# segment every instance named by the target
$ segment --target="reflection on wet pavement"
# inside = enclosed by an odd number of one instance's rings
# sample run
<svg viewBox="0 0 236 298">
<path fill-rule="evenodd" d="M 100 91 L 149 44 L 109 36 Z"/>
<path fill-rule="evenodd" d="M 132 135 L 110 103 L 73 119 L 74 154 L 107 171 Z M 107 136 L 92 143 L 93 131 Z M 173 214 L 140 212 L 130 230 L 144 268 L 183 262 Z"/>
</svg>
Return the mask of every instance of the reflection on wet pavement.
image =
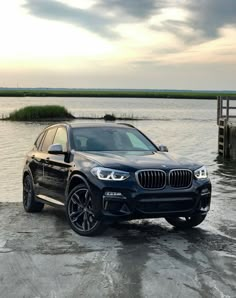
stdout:
<svg viewBox="0 0 236 298">
<path fill-rule="evenodd" d="M 0 290 L 4 297 L 9 297 L 9 293 L 19 297 L 77 297 L 82 296 L 93 297 L 234 297 L 236 290 L 235 276 L 236 270 L 235 262 L 236 256 L 236 238 L 229 236 L 232 222 L 228 221 L 227 225 L 222 225 L 222 231 L 212 224 L 211 213 L 207 220 L 200 227 L 191 230 L 181 231 L 174 229 L 163 220 L 139 220 L 115 224 L 108 228 L 102 236 L 90 238 L 77 236 L 69 227 L 63 211 L 48 207 L 40 214 L 25 214 L 20 203 L 1 203 L 0 208 L 0 215 L 3 220 L 0 232 L 0 260 L 1 264 L 0 279 Z M 15 286 L 12 290 L 9 279 Z"/>
</svg>

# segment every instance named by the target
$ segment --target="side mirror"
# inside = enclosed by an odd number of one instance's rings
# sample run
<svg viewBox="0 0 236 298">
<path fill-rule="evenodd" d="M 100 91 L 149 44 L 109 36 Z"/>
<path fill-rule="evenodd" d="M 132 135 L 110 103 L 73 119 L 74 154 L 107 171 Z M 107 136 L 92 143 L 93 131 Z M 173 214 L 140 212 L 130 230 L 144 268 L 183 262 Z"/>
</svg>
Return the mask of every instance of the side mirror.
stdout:
<svg viewBox="0 0 236 298">
<path fill-rule="evenodd" d="M 161 144 L 159 145 L 158 146 L 159 150 L 162 152 L 168 152 L 168 150 L 167 146 L 166 146 L 162 144 Z"/>
<path fill-rule="evenodd" d="M 48 151 L 49 154 L 64 154 L 62 145 L 60 144 L 53 144 L 49 146 Z"/>
</svg>

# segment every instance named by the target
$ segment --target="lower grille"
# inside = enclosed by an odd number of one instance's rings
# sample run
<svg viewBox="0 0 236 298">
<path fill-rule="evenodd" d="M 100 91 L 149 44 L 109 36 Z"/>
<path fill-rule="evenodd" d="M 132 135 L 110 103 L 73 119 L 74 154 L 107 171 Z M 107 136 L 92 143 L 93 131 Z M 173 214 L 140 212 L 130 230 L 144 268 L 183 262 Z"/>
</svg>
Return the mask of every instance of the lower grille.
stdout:
<svg viewBox="0 0 236 298">
<path fill-rule="evenodd" d="M 137 208 L 140 212 L 148 214 L 155 213 L 160 213 L 169 212 L 167 213 L 174 212 L 185 212 L 191 210 L 194 206 L 194 200 L 182 200 L 184 201 L 179 200 L 173 201 L 169 201 L 167 197 L 166 202 L 163 200 L 159 202 L 158 201 L 149 202 L 141 201 L 137 203 Z"/>
<path fill-rule="evenodd" d="M 176 188 L 187 188 L 191 186 L 192 182 L 192 172 L 189 170 L 171 170 L 169 176 L 169 182 L 171 187 Z"/>
<path fill-rule="evenodd" d="M 145 170 L 143 171 L 139 171 L 137 174 L 137 179 L 139 183 L 143 188 L 154 189 L 160 189 L 165 187 L 166 183 L 166 174 L 164 171 L 158 170 Z"/>
</svg>

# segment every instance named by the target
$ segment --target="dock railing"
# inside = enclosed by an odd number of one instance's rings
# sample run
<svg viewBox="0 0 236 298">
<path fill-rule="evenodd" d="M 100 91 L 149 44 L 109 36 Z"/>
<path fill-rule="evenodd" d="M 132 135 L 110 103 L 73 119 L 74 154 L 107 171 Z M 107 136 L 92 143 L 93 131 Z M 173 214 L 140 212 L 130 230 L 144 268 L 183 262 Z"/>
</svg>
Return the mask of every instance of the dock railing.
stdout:
<svg viewBox="0 0 236 298">
<path fill-rule="evenodd" d="M 236 97 L 227 97 L 219 96 L 217 99 L 217 122 L 219 130 L 218 131 L 218 151 L 219 155 L 221 155 L 226 158 L 231 158 L 236 159 Z"/>
<path fill-rule="evenodd" d="M 220 119 L 224 119 L 228 122 L 229 120 L 235 118 L 236 120 L 236 97 L 228 97 L 218 96 L 217 99 L 217 122 L 218 126 L 220 123 Z"/>
</svg>

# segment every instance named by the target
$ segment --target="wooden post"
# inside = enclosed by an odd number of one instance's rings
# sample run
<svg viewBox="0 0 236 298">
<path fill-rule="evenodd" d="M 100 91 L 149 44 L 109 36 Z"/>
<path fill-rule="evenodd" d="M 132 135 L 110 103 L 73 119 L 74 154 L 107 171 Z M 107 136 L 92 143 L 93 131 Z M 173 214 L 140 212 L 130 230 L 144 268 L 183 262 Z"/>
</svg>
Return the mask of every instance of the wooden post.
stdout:
<svg viewBox="0 0 236 298">
<path fill-rule="evenodd" d="M 224 117 L 223 116 L 223 97 L 220 96 L 220 118 Z"/>
<path fill-rule="evenodd" d="M 229 101 L 229 97 L 227 97 L 226 102 L 226 119 L 228 122 L 229 118 L 229 106 L 230 108 Z"/>
<path fill-rule="evenodd" d="M 220 96 L 217 96 L 217 123 L 219 126 L 220 112 Z"/>
<path fill-rule="evenodd" d="M 229 156 L 229 134 L 228 134 L 229 132 L 228 123 L 227 119 L 224 119 L 224 158 L 228 158 Z"/>
<path fill-rule="evenodd" d="M 234 125 L 230 124 L 229 127 L 229 156 L 230 158 L 236 160 L 236 125 Z"/>
</svg>

